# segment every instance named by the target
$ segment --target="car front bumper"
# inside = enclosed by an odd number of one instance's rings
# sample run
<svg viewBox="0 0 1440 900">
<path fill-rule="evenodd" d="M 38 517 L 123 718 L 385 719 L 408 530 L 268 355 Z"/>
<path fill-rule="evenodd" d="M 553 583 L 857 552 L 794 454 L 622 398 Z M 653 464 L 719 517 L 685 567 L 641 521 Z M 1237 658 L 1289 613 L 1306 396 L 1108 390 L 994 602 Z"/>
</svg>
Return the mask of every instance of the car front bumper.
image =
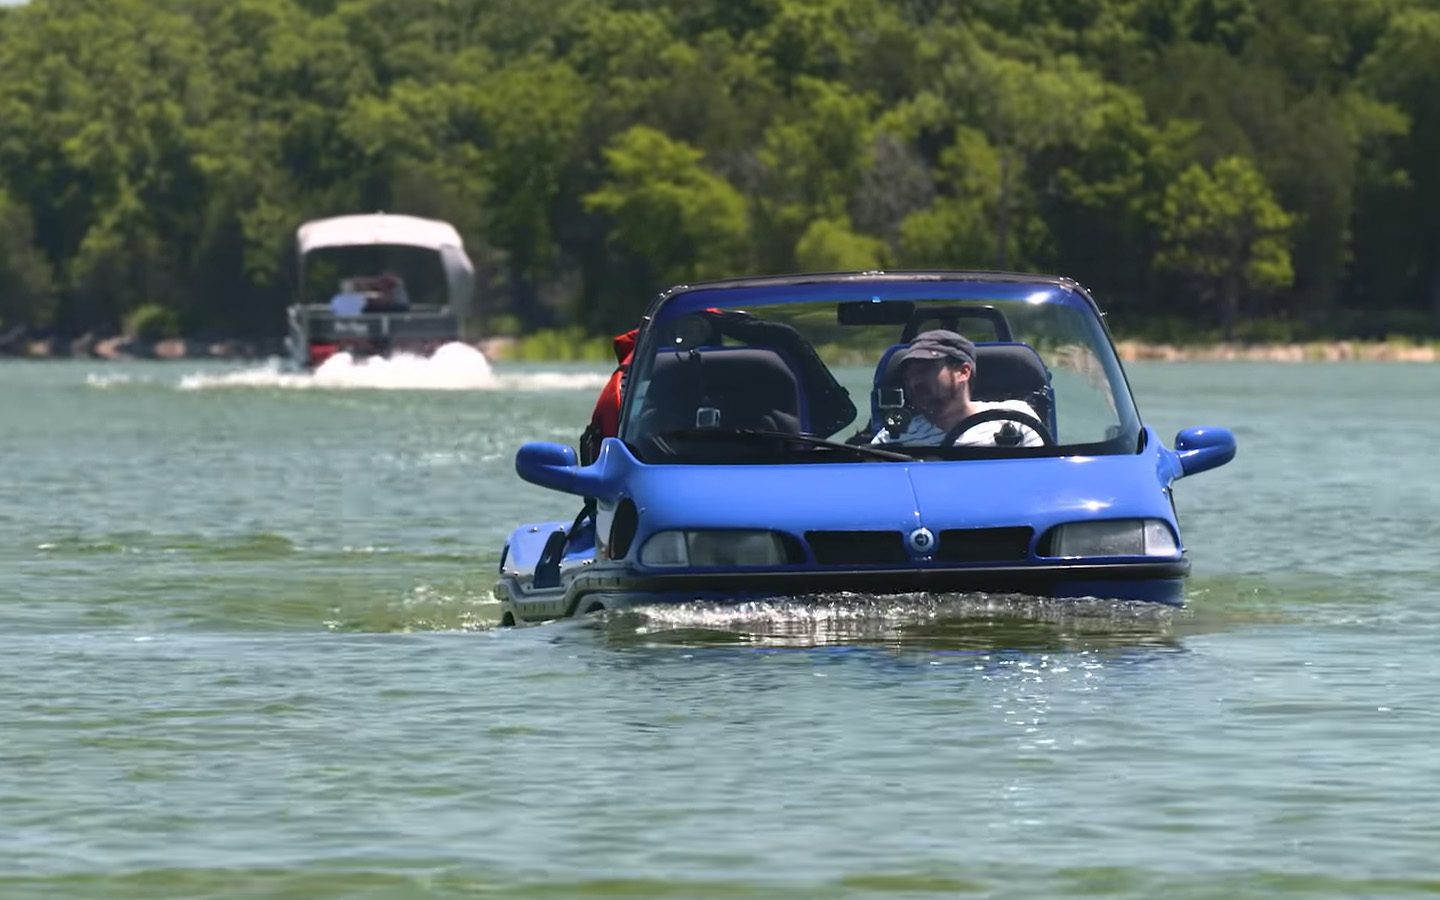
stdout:
<svg viewBox="0 0 1440 900">
<path fill-rule="evenodd" d="M 528 590 L 514 577 L 505 577 L 496 585 L 495 594 L 514 622 L 531 621 L 584 614 L 621 605 L 679 603 L 697 600 L 752 600 L 758 597 L 794 597 L 845 592 L 877 595 L 923 593 L 1013 593 L 1052 598 L 1094 598 L 1149 602 L 1181 607 L 1184 601 L 1184 583 L 1191 567 L 1188 558 L 1173 560 L 1118 563 L 1072 562 L 1024 566 L 892 568 L 682 572 L 658 574 L 617 567 L 589 568 L 565 579 L 563 586 L 552 590 Z"/>
</svg>

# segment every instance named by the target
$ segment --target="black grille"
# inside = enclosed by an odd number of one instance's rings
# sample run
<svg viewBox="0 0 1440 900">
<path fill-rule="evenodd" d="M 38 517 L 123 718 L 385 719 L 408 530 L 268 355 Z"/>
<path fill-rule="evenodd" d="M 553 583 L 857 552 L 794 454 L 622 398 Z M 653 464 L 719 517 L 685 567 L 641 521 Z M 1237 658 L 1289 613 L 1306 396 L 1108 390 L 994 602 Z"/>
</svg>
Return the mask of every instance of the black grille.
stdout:
<svg viewBox="0 0 1440 900">
<path fill-rule="evenodd" d="M 940 534 L 935 559 L 954 562 L 978 562 L 1023 560 L 1028 558 L 1033 528 L 1015 527 L 943 530 Z"/>
<path fill-rule="evenodd" d="M 905 548 L 903 536 L 899 531 L 807 531 L 805 536 L 818 563 L 826 565 L 860 565 L 905 562 L 910 558 Z"/>
</svg>

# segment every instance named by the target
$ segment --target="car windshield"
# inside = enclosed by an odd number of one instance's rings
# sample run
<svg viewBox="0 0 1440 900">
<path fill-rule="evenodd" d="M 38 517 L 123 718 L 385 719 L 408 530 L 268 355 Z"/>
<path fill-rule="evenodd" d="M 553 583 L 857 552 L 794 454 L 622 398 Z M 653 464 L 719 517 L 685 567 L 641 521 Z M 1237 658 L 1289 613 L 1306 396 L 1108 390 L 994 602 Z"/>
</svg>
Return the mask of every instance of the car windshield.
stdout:
<svg viewBox="0 0 1440 900">
<path fill-rule="evenodd" d="M 970 284 L 963 297 L 880 299 L 812 298 L 791 302 L 775 289 L 755 298 L 743 290 L 707 291 L 703 299 L 678 295 L 659 307 L 638 348 L 628 376 L 621 437 L 642 462 L 687 464 L 868 462 L 1136 453 L 1141 425 L 1109 336 L 1090 304 L 1072 295 L 1067 303 L 1054 299 L 1056 291 L 1023 297 L 1008 289 L 986 297 L 983 285 Z M 959 372 L 935 390 L 916 371 L 939 372 Z M 722 293 L 738 307 L 700 306 Z M 965 382 L 965 399 L 954 405 L 958 382 Z M 905 354 L 918 334 L 920 351 Z M 938 343 L 924 335 L 943 330 Z"/>
</svg>

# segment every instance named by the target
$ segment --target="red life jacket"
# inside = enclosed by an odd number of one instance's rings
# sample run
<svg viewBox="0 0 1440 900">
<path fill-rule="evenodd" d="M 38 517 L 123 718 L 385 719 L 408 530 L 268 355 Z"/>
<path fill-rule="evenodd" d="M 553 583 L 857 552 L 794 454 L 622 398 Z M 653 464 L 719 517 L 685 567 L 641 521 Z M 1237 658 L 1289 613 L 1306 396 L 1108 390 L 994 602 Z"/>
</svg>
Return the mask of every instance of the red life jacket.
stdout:
<svg viewBox="0 0 1440 900">
<path fill-rule="evenodd" d="M 606 437 L 612 437 L 618 435 L 619 415 L 623 394 L 624 380 L 632 359 L 638 329 L 633 329 L 613 339 L 613 347 L 618 365 L 601 391 L 594 408 L 591 421 L 581 438 L 581 460 L 585 465 L 593 461 L 598 453 L 600 442 Z"/>
</svg>

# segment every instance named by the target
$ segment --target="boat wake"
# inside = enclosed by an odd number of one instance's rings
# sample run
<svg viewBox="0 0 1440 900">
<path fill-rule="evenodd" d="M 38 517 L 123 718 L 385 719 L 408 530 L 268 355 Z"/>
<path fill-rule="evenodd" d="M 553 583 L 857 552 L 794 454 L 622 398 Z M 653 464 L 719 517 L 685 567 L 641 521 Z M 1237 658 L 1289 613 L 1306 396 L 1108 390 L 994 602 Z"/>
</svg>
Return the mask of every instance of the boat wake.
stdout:
<svg viewBox="0 0 1440 900">
<path fill-rule="evenodd" d="M 598 616 L 607 638 L 621 642 L 774 647 L 810 647 L 852 644 L 951 649 L 1036 648 L 1053 649 L 1174 642 L 1177 620 L 1185 611 L 1154 604 L 1106 600 L 1052 600 L 1021 595 L 975 593 L 894 595 L 835 594 L 821 598 L 760 600 L 736 604 L 703 602 L 635 608 Z"/>
<path fill-rule="evenodd" d="M 383 591 L 363 599 L 356 598 L 337 606 L 324 624 L 328 631 L 387 634 L 446 631 L 493 631 L 498 619 L 498 603 L 488 591 L 478 591 L 458 583 L 416 585 L 402 593 Z"/>
<path fill-rule="evenodd" d="M 179 388 L 189 390 L 241 387 L 304 389 L 444 390 L 548 390 L 595 389 L 607 382 L 608 373 L 566 373 L 562 372 L 496 373 L 480 351 L 466 344 L 456 342 L 440 346 L 430 357 L 401 353 L 388 357 L 355 358 L 343 352 L 330 357 L 312 373 L 298 373 L 286 370 L 280 361 L 274 360 L 261 367 L 219 374 L 192 374 L 181 378 Z"/>
</svg>

